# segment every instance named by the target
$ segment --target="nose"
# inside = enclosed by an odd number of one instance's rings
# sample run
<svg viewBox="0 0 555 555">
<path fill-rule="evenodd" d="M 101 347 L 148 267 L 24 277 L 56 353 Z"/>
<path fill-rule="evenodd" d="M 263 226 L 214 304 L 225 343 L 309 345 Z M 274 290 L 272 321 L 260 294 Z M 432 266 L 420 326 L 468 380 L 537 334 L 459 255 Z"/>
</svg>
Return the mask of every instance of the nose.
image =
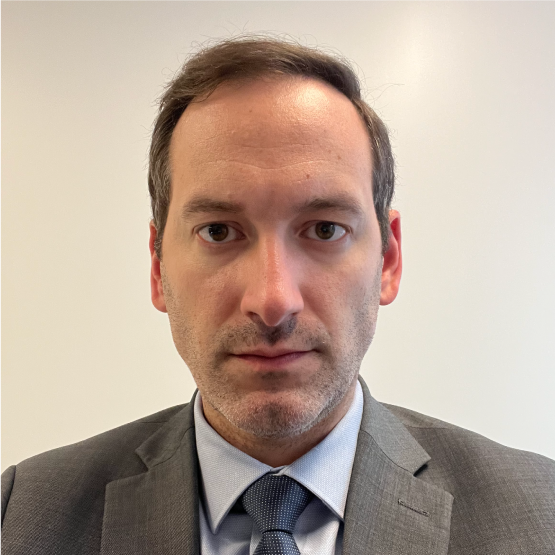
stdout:
<svg viewBox="0 0 555 555">
<path fill-rule="evenodd" d="M 245 266 L 245 281 L 246 285 L 240 307 L 242 313 L 257 323 L 262 323 L 267 327 L 277 327 L 302 311 L 304 307 L 304 302 L 299 287 L 298 279 L 299 269 L 292 256 L 288 256 L 285 248 L 278 239 L 272 238 L 264 241 L 260 240 L 251 253 L 251 260 Z"/>
</svg>

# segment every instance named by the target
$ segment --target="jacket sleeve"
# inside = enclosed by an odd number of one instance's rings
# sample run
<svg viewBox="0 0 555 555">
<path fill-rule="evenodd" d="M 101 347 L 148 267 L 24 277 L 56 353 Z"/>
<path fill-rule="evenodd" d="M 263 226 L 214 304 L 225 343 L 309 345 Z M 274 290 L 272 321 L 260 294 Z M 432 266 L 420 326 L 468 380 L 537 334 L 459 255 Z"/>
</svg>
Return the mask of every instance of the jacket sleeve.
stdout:
<svg viewBox="0 0 555 555">
<path fill-rule="evenodd" d="M 9 500 L 12 491 L 15 475 L 16 466 L 12 465 L 3 472 L 1 476 L 1 493 L 2 497 L 1 504 L 1 519 L 3 523 L 5 513 Z"/>
</svg>

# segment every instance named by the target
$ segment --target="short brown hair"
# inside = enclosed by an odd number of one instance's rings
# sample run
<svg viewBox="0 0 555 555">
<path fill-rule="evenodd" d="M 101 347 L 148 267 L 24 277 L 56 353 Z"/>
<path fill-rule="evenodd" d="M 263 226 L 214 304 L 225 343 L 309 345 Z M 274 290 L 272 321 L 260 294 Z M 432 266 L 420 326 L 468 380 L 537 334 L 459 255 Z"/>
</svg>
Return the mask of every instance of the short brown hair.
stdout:
<svg viewBox="0 0 555 555">
<path fill-rule="evenodd" d="M 375 112 L 361 97 L 360 83 L 354 71 L 346 60 L 325 53 L 318 49 L 275 38 L 247 36 L 224 40 L 212 46 L 203 48 L 187 60 L 179 72 L 167 86 L 161 98 L 158 116 L 155 121 L 150 150 L 148 182 L 154 222 L 157 232 L 155 247 L 156 255 L 161 259 L 161 246 L 171 198 L 171 172 L 169 154 L 172 133 L 185 109 L 193 100 L 206 98 L 223 82 L 240 79 L 252 79 L 266 75 L 304 76 L 320 80 L 332 86 L 345 95 L 353 104 L 365 122 L 371 143 L 373 160 L 372 188 L 374 205 L 380 228 L 383 253 L 387 250 L 389 239 L 389 211 L 394 191 L 394 162 L 387 129 Z"/>
</svg>

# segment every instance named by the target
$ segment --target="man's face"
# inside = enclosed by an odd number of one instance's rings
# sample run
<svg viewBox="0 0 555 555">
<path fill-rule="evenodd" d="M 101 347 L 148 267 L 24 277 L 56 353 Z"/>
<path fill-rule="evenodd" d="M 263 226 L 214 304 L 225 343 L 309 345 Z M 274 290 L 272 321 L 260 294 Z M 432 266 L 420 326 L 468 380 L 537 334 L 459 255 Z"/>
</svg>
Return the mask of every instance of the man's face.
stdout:
<svg viewBox="0 0 555 555">
<path fill-rule="evenodd" d="M 235 427 L 259 437 L 274 438 L 299 435 L 332 413 L 354 388 L 360 365 L 374 334 L 380 300 L 384 304 L 394 299 L 399 279 L 391 272 L 388 254 L 383 265 L 380 234 L 372 199 L 370 142 L 364 124 L 352 104 L 340 92 L 316 80 L 296 78 L 266 78 L 251 83 L 233 82 L 220 86 L 207 100 L 189 105 L 179 121 L 171 141 L 172 196 L 162 246 L 161 263 L 153 252 L 152 281 L 153 301 L 158 310 L 167 311 L 176 348 L 192 372 L 206 408 L 216 411 Z M 156 232 L 151 225 L 151 249 Z"/>
</svg>

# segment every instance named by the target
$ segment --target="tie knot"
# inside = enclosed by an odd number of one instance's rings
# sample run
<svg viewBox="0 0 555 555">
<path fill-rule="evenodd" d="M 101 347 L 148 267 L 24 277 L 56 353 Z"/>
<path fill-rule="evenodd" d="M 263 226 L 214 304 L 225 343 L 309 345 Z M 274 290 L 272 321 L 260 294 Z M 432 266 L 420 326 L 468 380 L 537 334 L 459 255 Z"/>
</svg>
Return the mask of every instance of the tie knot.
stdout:
<svg viewBox="0 0 555 555">
<path fill-rule="evenodd" d="M 266 474 L 250 486 L 243 495 L 242 500 L 245 510 L 256 523 L 262 534 L 269 531 L 284 531 L 292 534 L 297 520 L 312 498 L 312 493 L 294 479 L 284 475 L 277 476 L 272 474 Z"/>
</svg>

